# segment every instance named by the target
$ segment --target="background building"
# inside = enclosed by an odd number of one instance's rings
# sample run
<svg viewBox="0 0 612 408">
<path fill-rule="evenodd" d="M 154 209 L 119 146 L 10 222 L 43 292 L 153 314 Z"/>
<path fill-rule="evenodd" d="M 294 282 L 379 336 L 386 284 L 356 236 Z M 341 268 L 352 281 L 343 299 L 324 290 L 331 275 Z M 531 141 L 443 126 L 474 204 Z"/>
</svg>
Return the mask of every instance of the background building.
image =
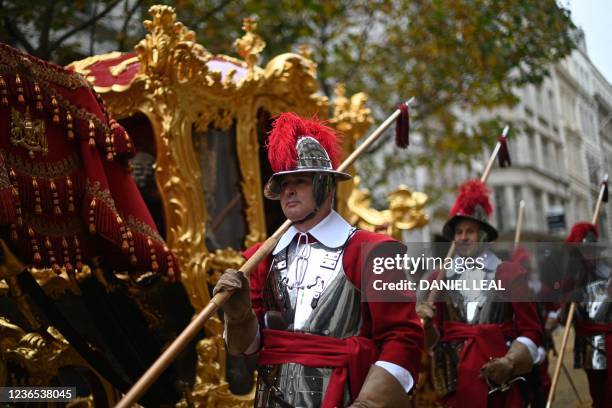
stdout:
<svg viewBox="0 0 612 408">
<path fill-rule="evenodd" d="M 529 85 L 515 91 L 520 100 L 516 106 L 483 113 L 478 116 L 500 116 L 512 126 L 508 144 L 513 166 L 502 169 L 495 166 L 487 183 L 493 192 L 494 214 L 492 222 L 499 230 L 502 238 L 512 239 L 516 225 L 518 206 L 521 199 L 526 201 L 523 235 L 526 239 L 546 240 L 564 237 L 574 222 L 591 219 L 604 173 L 612 173 L 612 87 L 589 59 L 582 30 L 577 30 L 578 47 L 571 55 L 550 69 L 550 76 L 539 86 Z M 471 170 L 453 167 L 438 176 L 440 185 L 457 185 L 469 177 L 479 177 L 490 154 L 491 148 L 485 147 L 481 160 L 473 163 Z M 445 220 L 454 198 L 452 193 L 438 201 L 433 211 L 431 232 L 437 233 Z M 603 240 L 608 240 L 612 233 L 612 221 L 605 207 L 601 213 L 599 225 Z"/>
</svg>

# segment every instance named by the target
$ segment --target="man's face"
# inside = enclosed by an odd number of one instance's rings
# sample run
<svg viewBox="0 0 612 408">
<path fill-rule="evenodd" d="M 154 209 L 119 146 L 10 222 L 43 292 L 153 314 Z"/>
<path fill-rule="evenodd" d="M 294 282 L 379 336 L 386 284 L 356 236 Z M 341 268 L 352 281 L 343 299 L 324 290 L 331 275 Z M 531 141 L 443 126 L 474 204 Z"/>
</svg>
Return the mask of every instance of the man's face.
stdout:
<svg viewBox="0 0 612 408">
<path fill-rule="evenodd" d="M 475 221 L 464 219 L 456 223 L 454 238 L 456 245 L 457 253 L 461 256 L 473 256 L 479 251 L 480 247 L 479 237 L 480 231 L 479 224 Z"/>
<path fill-rule="evenodd" d="M 285 216 L 292 221 L 296 221 L 301 220 L 314 211 L 316 204 L 313 195 L 313 187 L 312 183 L 313 173 L 296 173 L 282 176 L 279 181 L 281 191 L 280 198 L 281 207 Z"/>
</svg>

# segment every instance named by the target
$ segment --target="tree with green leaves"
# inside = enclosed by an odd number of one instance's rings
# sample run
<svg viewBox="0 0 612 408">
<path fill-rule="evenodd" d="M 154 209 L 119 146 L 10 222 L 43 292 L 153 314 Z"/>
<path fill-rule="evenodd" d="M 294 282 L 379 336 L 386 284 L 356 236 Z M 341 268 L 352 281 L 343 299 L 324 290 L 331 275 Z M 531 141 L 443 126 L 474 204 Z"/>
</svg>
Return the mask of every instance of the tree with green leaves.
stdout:
<svg viewBox="0 0 612 408">
<path fill-rule="evenodd" d="M 361 161 L 361 169 L 371 175 L 364 180 L 370 188 L 383 184 L 390 173 L 409 166 L 424 166 L 434 170 L 450 164 L 467 164 L 487 146 L 493 145 L 501 124 L 488 120 L 466 128 L 458 113 L 513 105 L 517 101 L 512 89 L 527 84 L 538 84 L 543 80 L 552 64 L 569 54 L 575 45 L 572 36 L 573 25 L 568 11 L 553 0 L 339 0 L 334 1 L 288 0 L 267 1 L 263 0 L 179 0 L 169 3 L 176 7 L 178 19 L 197 34 L 199 42 L 214 53 L 233 54 L 233 41 L 242 35 L 242 18 L 255 15 L 259 18 L 258 32 L 267 42 L 263 60 L 306 43 L 313 50 L 312 57 L 318 64 L 318 73 L 322 92 L 331 98 L 336 84 L 343 81 L 349 93 L 366 91 L 375 116 L 379 121 L 401 100 L 410 96 L 418 97 L 412 128 L 419 134 L 419 149 L 411 149 L 406 153 L 383 154 L 383 161 Z M 110 27 L 118 27 L 111 38 L 117 50 L 129 51 L 144 34 L 141 23 L 147 16 L 146 11 L 153 2 L 148 0 L 98 0 L 91 2 L 0 0 L 2 37 L 36 55 L 65 63 L 65 55 L 73 55 L 79 38 L 89 38 L 91 51 L 97 50 L 95 42 L 109 39 L 102 32 Z"/>
</svg>

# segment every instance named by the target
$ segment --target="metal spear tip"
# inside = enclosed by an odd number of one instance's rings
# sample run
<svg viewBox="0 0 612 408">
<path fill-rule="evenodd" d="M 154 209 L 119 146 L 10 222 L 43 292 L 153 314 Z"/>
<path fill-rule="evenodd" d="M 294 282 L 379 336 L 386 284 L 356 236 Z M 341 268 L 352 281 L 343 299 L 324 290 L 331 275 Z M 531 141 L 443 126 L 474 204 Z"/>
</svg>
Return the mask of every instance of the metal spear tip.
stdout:
<svg viewBox="0 0 612 408">
<path fill-rule="evenodd" d="M 521 208 L 521 209 L 525 207 L 525 202 L 524 200 L 520 200 L 519 204 L 519 208 Z"/>
<path fill-rule="evenodd" d="M 506 138 L 508 134 L 510 128 L 509 125 L 506 125 L 503 130 L 502 133 L 502 137 Z"/>
<path fill-rule="evenodd" d="M 412 97 L 404 103 L 407 105 L 410 105 L 416 101 L 415 97 Z"/>
<path fill-rule="evenodd" d="M 605 173 L 605 174 L 602 181 L 603 182 L 605 183 L 608 182 L 608 175 L 609 177 L 608 173 Z"/>
</svg>

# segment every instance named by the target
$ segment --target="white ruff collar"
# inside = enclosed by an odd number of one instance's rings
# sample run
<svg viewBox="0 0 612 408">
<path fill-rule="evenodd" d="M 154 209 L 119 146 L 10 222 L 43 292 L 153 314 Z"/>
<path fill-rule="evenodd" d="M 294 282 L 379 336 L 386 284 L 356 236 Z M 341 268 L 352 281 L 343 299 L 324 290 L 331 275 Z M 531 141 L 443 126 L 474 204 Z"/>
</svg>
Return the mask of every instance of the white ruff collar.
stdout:
<svg viewBox="0 0 612 408">
<path fill-rule="evenodd" d="M 328 248 L 337 248 L 343 245 L 347 240 L 353 228 L 350 224 L 346 221 L 335 211 L 331 210 L 330 214 L 307 232 L 311 235 L 318 241 Z M 277 254 L 288 246 L 296 235 L 301 232 L 293 226 L 291 226 L 281 237 L 278 243 L 272 253 L 273 255 Z"/>
</svg>

